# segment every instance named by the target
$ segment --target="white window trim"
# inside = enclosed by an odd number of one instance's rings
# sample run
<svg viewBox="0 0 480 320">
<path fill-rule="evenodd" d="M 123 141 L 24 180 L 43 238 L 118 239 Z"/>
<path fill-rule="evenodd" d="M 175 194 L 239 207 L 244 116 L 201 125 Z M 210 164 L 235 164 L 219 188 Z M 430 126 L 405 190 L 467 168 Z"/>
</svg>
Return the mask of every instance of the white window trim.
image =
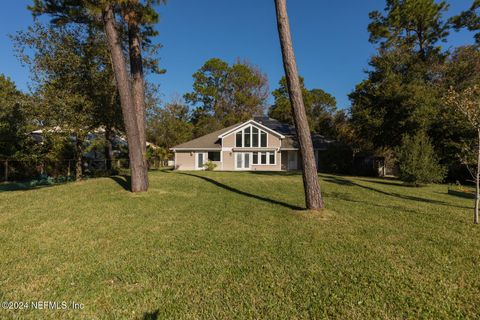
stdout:
<svg viewBox="0 0 480 320">
<path fill-rule="evenodd" d="M 206 160 L 209 161 L 208 157 L 208 153 L 211 152 L 218 152 L 220 155 L 220 160 L 216 161 L 211 160 L 213 161 L 211 162 L 222 162 L 222 153 L 224 153 L 220 150 L 216 151 L 215 149 L 215 151 L 211 150 L 213 151 L 209 151 L 205 154 L 207 154 L 207 156 Z"/>
<path fill-rule="evenodd" d="M 252 124 L 263 130 L 271 133 L 281 138 L 281 139 L 285 138 L 285 136 L 276 131 L 265 126 L 263 124 L 259 123 L 252 119 L 246 122 L 239 125 L 238 126 L 227 131 L 218 136 L 220 138 L 224 137 L 232 133 L 240 130 L 246 126 L 248 125 L 252 125 Z"/>
<path fill-rule="evenodd" d="M 205 164 L 208 160 L 208 152 L 195 152 L 195 170 L 205 170 L 205 168 L 204 166 L 200 167 L 202 168 L 198 167 L 198 156 L 199 154 L 203 154 L 203 163 Z"/>
<path fill-rule="evenodd" d="M 234 155 L 234 169 L 240 171 L 248 171 L 252 169 L 253 153 L 251 152 L 235 152 Z M 242 159 L 242 164 L 246 163 L 245 162 L 245 154 L 249 154 L 250 159 L 249 160 L 249 167 L 247 168 L 238 168 L 237 161 L 237 155 L 241 155 Z"/>
<path fill-rule="evenodd" d="M 268 148 L 269 144 L 269 135 L 268 131 L 262 129 L 257 126 L 251 125 L 247 125 L 237 130 L 232 133 L 234 136 L 234 144 L 235 148 L 257 149 L 258 148 Z M 253 147 L 253 127 L 256 127 L 258 130 L 258 147 Z M 245 147 L 245 134 L 244 130 L 247 128 L 250 128 L 250 145 L 249 147 Z M 242 135 L 242 146 L 237 146 L 237 137 L 236 137 L 238 132 L 242 132 L 241 137 Z M 263 131 L 266 135 L 266 146 L 264 147 L 261 146 L 261 134 Z"/>
<path fill-rule="evenodd" d="M 264 166 L 277 165 L 277 152 L 275 151 L 260 151 L 256 152 L 252 152 L 252 165 L 259 166 Z M 262 153 L 266 153 L 266 163 L 264 164 L 261 163 L 261 155 Z M 257 153 L 258 155 L 257 159 L 258 163 L 256 164 L 253 163 L 253 153 Z M 273 152 L 274 156 L 274 163 L 270 163 L 270 156 Z"/>
</svg>

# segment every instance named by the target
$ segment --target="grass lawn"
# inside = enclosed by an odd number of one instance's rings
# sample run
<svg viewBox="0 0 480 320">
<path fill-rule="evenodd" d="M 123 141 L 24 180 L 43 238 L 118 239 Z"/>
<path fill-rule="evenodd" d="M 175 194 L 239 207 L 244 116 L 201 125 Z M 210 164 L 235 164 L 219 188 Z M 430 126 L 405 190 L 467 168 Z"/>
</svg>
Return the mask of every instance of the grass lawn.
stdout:
<svg viewBox="0 0 480 320">
<path fill-rule="evenodd" d="M 150 173 L 149 193 L 134 195 L 125 190 L 123 177 L 103 178 L 30 190 L 15 190 L 10 186 L 0 186 L 0 254 L 0 301 L 73 301 L 84 304 L 83 310 L 0 310 L 0 318 L 135 319 L 293 319 L 317 318 L 364 319 L 379 318 L 402 319 L 480 318 L 480 227 L 472 225 L 472 200 L 448 195 L 445 184 L 412 189 L 394 181 L 327 175 L 320 176 L 328 210 L 320 216 L 298 211 L 304 204 L 301 176 L 297 174 L 275 173 L 241 173 L 156 171 Z"/>
</svg>

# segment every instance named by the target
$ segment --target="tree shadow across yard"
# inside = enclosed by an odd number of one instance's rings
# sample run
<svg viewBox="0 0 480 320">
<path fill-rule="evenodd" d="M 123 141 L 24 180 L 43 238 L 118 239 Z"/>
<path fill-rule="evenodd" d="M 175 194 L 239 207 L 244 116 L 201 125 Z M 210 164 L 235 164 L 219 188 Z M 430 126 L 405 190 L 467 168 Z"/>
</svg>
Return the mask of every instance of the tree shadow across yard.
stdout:
<svg viewBox="0 0 480 320">
<path fill-rule="evenodd" d="M 456 207 L 464 209 L 470 209 L 469 207 L 453 205 L 443 201 L 425 198 L 415 196 L 405 195 L 393 192 L 389 192 L 378 189 L 373 187 L 367 186 L 357 183 L 345 178 L 337 177 L 329 177 L 322 180 L 340 185 L 347 186 L 354 186 L 381 194 L 386 196 L 395 197 L 401 199 L 420 202 L 440 205 L 452 207 Z M 392 183 L 393 186 L 398 187 L 403 187 L 399 184 Z"/>
<path fill-rule="evenodd" d="M 117 184 L 121 186 L 124 190 L 129 191 L 131 190 L 131 177 L 126 175 L 121 175 L 123 176 L 110 176 L 109 178 L 116 182 Z"/>
<path fill-rule="evenodd" d="M 242 195 L 251 198 L 262 201 L 281 206 L 285 207 L 292 210 L 304 210 L 304 208 L 284 202 L 277 200 L 250 193 L 240 190 L 222 183 L 211 178 L 190 173 L 182 172 L 178 172 L 178 174 L 185 175 L 198 178 L 213 184 L 228 191 Z"/>
<path fill-rule="evenodd" d="M 291 170 L 293 171 L 248 171 L 248 173 L 256 175 L 276 176 L 291 176 L 300 175 L 301 177 L 302 172 L 300 171 L 295 171 Z"/>
<path fill-rule="evenodd" d="M 155 320 L 159 319 L 159 309 L 156 310 L 151 312 L 145 312 L 142 318 L 142 320 Z"/>
<path fill-rule="evenodd" d="M 61 184 L 49 184 L 32 186 L 28 183 L 12 182 L 10 183 L 4 183 L 0 184 L 0 192 L 21 191 L 28 191 L 55 186 Z"/>
<path fill-rule="evenodd" d="M 396 180 L 384 178 L 382 180 L 376 179 L 371 179 L 361 178 L 360 181 L 371 183 L 386 185 L 390 186 L 401 187 L 410 188 L 414 188 L 414 186 L 408 184 L 395 182 Z"/>
</svg>

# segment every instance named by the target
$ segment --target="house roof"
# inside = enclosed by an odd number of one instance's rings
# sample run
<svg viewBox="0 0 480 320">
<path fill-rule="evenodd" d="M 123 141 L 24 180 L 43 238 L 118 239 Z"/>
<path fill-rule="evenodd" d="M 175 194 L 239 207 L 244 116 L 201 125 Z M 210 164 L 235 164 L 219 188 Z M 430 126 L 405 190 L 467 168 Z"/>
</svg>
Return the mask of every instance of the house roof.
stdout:
<svg viewBox="0 0 480 320">
<path fill-rule="evenodd" d="M 240 125 L 239 123 L 232 126 L 218 130 L 208 134 L 186 142 L 173 147 L 172 150 L 179 149 L 221 149 L 222 145 L 221 144 L 221 139 L 218 137 L 222 134 Z"/>
<path fill-rule="evenodd" d="M 299 145 L 295 129 L 294 127 L 271 118 L 263 116 L 258 116 L 253 118 L 253 121 L 277 133 L 281 138 L 281 149 L 298 149 Z M 234 129 L 248 123 L 249 121 L 243 123 L 239 123 L 234 125 L 208 134 L 173 147 L 172 150 L 180 149 L 189 150 L 201 149 L 205 150 L 212 149 L 212 150 L 221 149 L 221 136 Z M 312 134 L 312 140 L 314 149 L 325 149 L 333 142 L 326 139 L 322 136 L 317 134 Z"/>
<path fill-rule="evenodd" d="M 287 136 L 292 135 L 296 135 L 296 132 L 294 127 L 289 125 L 290 124 L 283 123 L 275 119 L 270 118 L 266 116 L 254 116 L 253 120 L 283 135 Z"/>
<path fill-rule="evenodd" d="M 238 129 L 240 129 L 250 124 L 254 124 L 255 126 L 260 128 L 271 133 L 272 134 L 277 136 L 281 138 L 282 140 L 285 136 L 284 135 L 266 126 L 261 123 L 256 121 L 252 119 L 245 122 L 241 123 L 235 127 L 219 135 L 219 138 L 222 138 L 227 135 Z"/>
<path fill-rule="evenodd" d="M 282 140 L 281 149 L 298 149 L 299 145 L 295 128 L 289 124 L 283 123 L 275 119 L 270 118 L 266 116 L 257 116 L 253 118 L 256 122 L 260 123 L 269 128 L 285 136 L 285 139 Z M 314 149 L 326 149 L 333 141 L 325 139 L 322 135 L 316 134 L 312 134 L 312 141 Z"/>
<path fill-rule="evenodd" d="M 323 150 L 327 149 L 329 145 L 333 143 L 333 141 L 325 139 L 323 136 L 316 134 L 312 134 L 312 141 L 314 149 Z M 299 144 L 298 140 L 296 136 L 287 136 L 286 138 L 282 140 L 281 147 L 281 149 L 287 150 L 290 149 L 299 149 Z"/>
</svg>

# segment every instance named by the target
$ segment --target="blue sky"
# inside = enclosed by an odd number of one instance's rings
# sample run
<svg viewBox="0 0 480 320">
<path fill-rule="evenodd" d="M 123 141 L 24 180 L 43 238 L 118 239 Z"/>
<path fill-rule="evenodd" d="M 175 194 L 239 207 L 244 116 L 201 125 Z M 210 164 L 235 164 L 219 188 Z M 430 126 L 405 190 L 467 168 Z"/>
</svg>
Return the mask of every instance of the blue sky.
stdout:
<svg viewBox="0 0 480 320">
<path fill-rule="evenodd" d="M 268 77 L 271 90 L 275 89 L 283 73 L 280 50 L 276 28 L 273 0 L 169 0 L 167 5 L 158 7 L 161 17 L 158 29 L 160 33 L 156 40 L 164 46 L 160 51 L 161 65 L 167 69 L 167 74 L 150 76 L 150 81 L 160 84 L 160 89 L 164 100 L 168 100 L 175 96 L 191 90 L 192 84 L 192 75 L 208 59 L 217 57 L 229 62 L 234 62 L 237 58 L 245 59 L 259 67 Z M 361 80 L 365 78 L 364 72 L 370 56 L 375 52 L 374 46 L 368 42 L 368 13 L 373 10 L 380 10 L 384 8 L 385 0 L 340 0 L 330 1 L 308 0 L 289 0 L 288 5 L 295 51 L 300 74 L 304 76 L 307 88 L 320 88 L 334 95 L 340 108 L 349 107 L 348 95 Z M 2 2 L 0 37 L 0 73 L 6 74 L 23 90 L 28 90 L 29 74 L 27 68 L 21 66 L 14 54 L 12 44 L 7 35 L 26 28 L 32 21 L 32 16 L 25 7 L 33 1 L 23 0 Z M 471 43 L 473 35 L 467 32 L 452 33 L 445 47 Z M 451 0 L 449 15 L 455 14 L 469 7 L 472 0 Z"/>
</svg>

